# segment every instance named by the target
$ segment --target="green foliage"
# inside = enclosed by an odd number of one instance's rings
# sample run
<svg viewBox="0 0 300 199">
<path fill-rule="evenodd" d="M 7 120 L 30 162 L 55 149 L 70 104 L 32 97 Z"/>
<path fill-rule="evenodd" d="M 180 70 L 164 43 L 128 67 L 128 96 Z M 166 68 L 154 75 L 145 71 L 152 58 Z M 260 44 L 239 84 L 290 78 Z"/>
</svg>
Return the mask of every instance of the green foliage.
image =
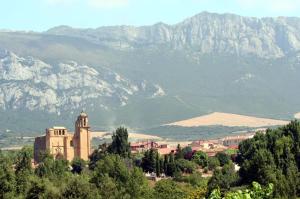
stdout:
<svg viewBox="0 0 300 199">
<path fill-rule="evenodd" d="M 74 176 L 69 182 L 66 186 L 64 190 L 62 192 L 62 198 L 69 199 L 97 199 L 101 198 L 96 188 L 93 184 L 89 183 L 87 179 L 81 176 Z"/>
<path fill-rule="evenodd" d="M 135 167 L 130 173 L 130 177 L 125 186 L 127 191 L 126 191 L 130 197 L 130 198 L 139 199 L 145 198 L 149 198 L 151 195 L 152 194 L 147 181 L 144 176 L 144 175 L 141 169 Z"/>
<path fill-rule="evenodd" d="M 15 192 L 15 177 L 12 169 L 12 165 L 9 159 L 10 158 L 5 157 L 0 150 L 0 198 L 8 198 L 13 194 L 10 194 Z"/>
<path fill-rule="evenodd" d="M 24 147 L 17 155 L 16 161 L 15 164 L 15 169 L 16 173 L 23 172 L 31 172 L 32 170 L 32 165 L 31 161 L 33 157 L 33 149 L 29 147 Z"/>
<path fill-rule="evenodd" d="M 141 166 L 145 172 L 155 172 L 156 170 L 156 166 L 158 165 L 156 165 L 158 153 L 157 150 L 153 149 L 149 149 L 151 150 L 147 150 L 144 154 L 144 158 L 143 156 Z"/>
<path fill-rule="evenodd" d="M 239 147 L 239 153 L 237 160 L 241 167 L 239 172 L 242 182 L 246 184 L 256 181 L 264 185 L 271 183 L 274 183 L 274 197 L 294 198 L 300 194 L 299 168 L 300 164 L 300 155 L 299 151 L 300 147 L 300 125 L 298 121 L 294 121 L 283 127 L 271 130 L 272 129 L 267 130 L 266 134 L 258 134 L 252 139 L 247 140 L 241 143 Z"/>
<path fill-rule="evenodd" d="M 231 160 L 229 155 L 223 152 L 218 152 L 215 157 L 219 160 L 220 164 L 220 166 L 223 166 L 229 163 L 230 161 Z"/>
<path fill-rule="evenodd" d="M 15 165 L 16 185 L 16 191 L 18 194 L 22 193 L 26 193 L 28 189 L 30 186 L 30 177 L 32 173 L 32 166 L 31 161 L 33 156 L 33 152 L 32 148 L 27 147 L 23 147 L 18 153 L 16 159 Z"/>
<path fill-rule="evenodd" d="M 218 158 L 214 157 L 209 157 L 208 162 L 208 168 L 209 170 L 213 170 L 217 168 L 219 165 L 220 167 L 220 163 Z"/>
<path fill-rule="evenodd" d="M 195 170 L 197 166 L 194 162 L 183 159 L 179 159 L 175 161 L 175 164 L 178 169 L 182 171 L 180 172 L 189 173 L 193 173 Z"/>
<path fill-rule="evenodd" d="M 193 153 L 192 155 L 193 151 L 192 148 L 190 146 L 186 146 L 188 147 L 184 147 L 182 150 L 182 154 L 183 153 L 185 159 L 191 160 Z"/>
<path fill-rule="evenodd" d="M 125 161 L 118 155 L 107 155 L 103 160 L 99 160 L 97 163 L 96 167 L 94 170 L 92 180 L 90 181 L 94 183 L 99 187 L 103 181 L 103 179 L 106 175 L 113 179 L 120 184 L 121 183 L 126 183 L 126 182 L 129 178 L 129 171 L 125 164 Z"/>
<path fill-rule="evenodd" d="M 108 152 L 110 153 L 117 154 L 123 157 L 130 157 L 130 145 L 128 142 L 128 134 L 127 129 L 123 127 L 119 127 L 113 134 L 112 138 L 112 142 L 110 146 L 108 148 Z"/>
<path fill-rule="evenodd" d="M 159 199 L 161 198 L 166 199 L 181 199 L 187 196 L 186 194 L 174 181 L 170 180 L 162 180 L 158 182 L 157 182 L 154 188 L 154 198 Z"/>
<path fill-rule="evenodd" d="M 171 153 L 170 154 L 165 156 L 164 163 L 164 171 L 167 176 L 169 176 L 174 177 L 174 176 L 179 174 L 179 169 L 176 164 L 175 160 L 174 155 L 175 154 Z"/>
<path fill-rule="evenodd" d="M 144 176 L 142 171 L 138 168 L 132 166 L 124 159 L 117 155 L 107 155 L 103 160 L 99 160 L 94 170 L 92 175 L 91 182 L 95 184 L 100 190 L 100 195 L 104 198 L 118 198 L 122 197 L 135 198 L 142 198 L 143 195 L 150 195 L 149 190 L 148 184 Z"/>
<path fill-rule="evenodd" d="M 45 177 L 52 178 L 56 179 L 61 178 L 69 171 L 68 163 L 69 162 L 63 159 L 57 159 L 55 160 L 52 155 L 49 154 L 49 152 L 47 152 L 43 154 L 41 158 L 41 161 L 38 166 L 35 170 L 35 174 L 40 177 Z"/>
<path fill-rule="evenodd" d="M 204 168 L 205 167 L 207 166 L 208 162 L 208 156 L 205 152 L 199 151 L 198 151 L 194 153 L 192 157 L 192 161 L 193 161 Z"/>
<path fill-rule="evenodd" d="M 234 155 L 238 153 L 238 150 L 236 149 L 227 149 L 225 152 L 226 154 L 230 156 L 230 155 Z"/>
<path fill-rule="evenodd" d="M 219 189 L 216 189 L 212 191 L 208 198 L 209 199 L 270 199 L 272 198 L 273 188 L 273 184 L 269 184 L 267 187 L 263 188 L 262 188 L 260 184 L 256 182 L 253 182 L 252 184 L 252 188 L 250 189 L 240 190 L 226 193 L 224 197 L 221 196 L 221 193 Z"/>
<path fill-rule="evenodd" d="M 215 189 L 218 188 L 220 188 L 222 192 L 226 192 L 226 191 L 230 190 L 231 186 L 233 186 L 237 184 L 238 180 L 238 176 L 234 169 L 234 166 L 231 162 L 230 164 L 224 165 L 222 169 L 216 169 L 213 174 L 213 175 L 209 181 L 208 184 L 208 189 L 209 193 Z"/>
<path fill-rule="evenodd" d="M 206 189 L 207 187 L 208 179 L 203 177 L 202 178 L 202 174 L 198 172 L 195 172 L 189 175 L 181 176 L 179 177 L 181 178 L 178 178 L 174 179 L 178 182 L 184 182 L 193 186 L 194 187 L 203 187 L 201 188 Z"/>
<path fill-rule="evenodd" d="M 175 159 L 183 159 L 186 152 L 182 150 L 181 146 L 180 145 L 179 143 L 177 146 L 175 157 Z"/>
<path fill-rule="evenodd" d="M 85 161 L 82 159 L 78 158 L 74 158 L 72 162 L 71 161 L 72 171 L 74 173 L 81 174 L 83 170 L 84 170 L 86 165 L 86 161 Z"/>
<path fill-rule="evenodd" d="M 196 188 L 198 189 L 192 190 L 194 191 L 190 193 L 186 198 L 187 199 L 204 199 L 207 191 L 206 188 L 200 187 Z"/>
<path fill-rule="evenodd" d="M 104 158 L 108 153 L 107 148 L 107 144 L 105 143 L 101 145 L 99 145 L 98 149 L 94 150 L 92 154 L 90 155 L 89 160 L 90 158 L 89 164 L 89 168 L 92 170 L 96 167 L 97 161 Z"/>
<path fill-rule="evenodd" d="M 119 188 L 114 179 L 108 176 L 108 174 L 104 174 L 104 176 L 101 176 L 101 184 L 100 182 L 97 186 L 100 191 L 100 194 L 102 198 L 109 199 L 116 199 L 121 198 L 123 190 Z"/>
<path fill-rule="evenodd" d="M 44 178 L 42 179 L 36 177 L 32 177 L 31 181 L 30 182 L 30 186 L 28 192 L 26 196 L 26 199 L 53 199 L 60 198 L 60 190 L 52 184 L 49 180 Z"/>
<path fill-rule="evenodd" d="M 160 156 L 158 152 L 156 152 L 155 163 L 155 168 L 156 176 L 158 176 L 159 177 L 163 171 L 161 165 L 162 164 L 164 163 L 162 162 Z"/>
</svg>

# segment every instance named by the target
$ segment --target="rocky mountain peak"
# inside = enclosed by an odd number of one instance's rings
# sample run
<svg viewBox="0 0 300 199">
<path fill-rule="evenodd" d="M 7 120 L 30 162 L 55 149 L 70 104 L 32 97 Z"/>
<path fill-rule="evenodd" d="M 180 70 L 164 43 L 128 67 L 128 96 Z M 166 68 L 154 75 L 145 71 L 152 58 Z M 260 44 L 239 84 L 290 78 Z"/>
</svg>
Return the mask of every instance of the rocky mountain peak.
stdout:
<svg viewBox="0 0 300 199">
<path fill-rule="evenodd" d="M 156 48 L 163 45 L 172 49 L 188 49 L 196 52 L 200 54 L 214 53 L 227 54 L 232 54 L 240 56 L 256 56 L 262 58 L 270 58 L 274 59 L 290 55 L 292 53 L 300 51 L 300 19 L 283 17 L 273 18 L 264 18 L 244 17 L 232 14 L 220 14 L 203 12 L 174 25 L 169 25 L 162 23 L 158 23 L 151 26 L 133 27 L 135 26 L 120 26 L 102 27 L 95 29 L 74 29 L 64 26 L 51 29 L 45 34 L 52 34 L 70 36 L 83 38 L 95 43 L 114 48 L 126 50 L 146 47 L 149 48 Z"/>
</svg>

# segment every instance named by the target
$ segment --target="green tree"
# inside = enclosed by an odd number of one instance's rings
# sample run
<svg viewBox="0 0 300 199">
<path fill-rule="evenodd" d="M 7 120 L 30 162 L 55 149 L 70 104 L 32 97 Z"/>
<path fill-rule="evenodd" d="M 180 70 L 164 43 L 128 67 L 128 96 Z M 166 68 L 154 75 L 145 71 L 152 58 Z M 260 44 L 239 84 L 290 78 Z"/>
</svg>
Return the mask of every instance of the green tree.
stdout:
<svg viewBox="0 0 300 199">
<path fill-rule="evenodd" d="M 158 155 L 157 150 L 153 149 L 149 149 L 151 150 L 147 150 L 144 154 L 144 158 L 143 156 L 141 166 L 145 172 L 155 172 L 156 170 L 156 165 L 157 167 L 156 162 L 157 162 L 156 159 L 157 157 L 156 156 Z"/>
<path fill-rule="evenodd" d="M 181 199 L 187 197 L 187 193 L 178 186 L 174 181 L 170 180 L 162 180 L 158 182 L 157 182 L 154 188 L 154 198 L 160 199 Z"/>
<path fill-rule="evenodd" d="M 29 147 L 23 147 L 19 153 L 18 152 L 17 158 L 15 164 L 15 171 L 16 173 L 23 172 L 27 172 L 31 173 L 32 171 L 32 161 L 31 163 L 33 156 L 33 149 Z"/>
<path fill-rule="evenodd" d="M 26 199 L 56 199 L 61 197 L 59 189 L 52 184 L 48 179 L 44 178 L 40 179 L 32 176 L 30 182 L 30 186 L 26 196 Z"/>
<path fill-rule="evenodd" d="M 230 156 L 223 152 L 218 152 L 215 157 L 218 158 L 219 162 L 220 162 L 220 166 L 223 166 L 227 164 L 231 161 Z"/>
<path fill-rule="evenodd" d="M 108 147 L 106 143 L 100 145 L 99 144 L 98 149 L 94 150 L 92 154 L 90 155 L 89 160 L 90 158 L 89 165 L 89 169 L 93 170 L 96 166 L 98 160 L 103 159 L 106 155 L 107 157 L 108 151 Z"/>
<path fill-rule="evenodd" d="M 232 163 L 224 165 L 222 169 L 216 169 L 213 174 L 213 175 L 209 181 L 208 184 L 208 191 L 209 193 L 215 189 L 220 188 L 223 193 L 229 190 L 231 186 L 235 186 L 238 182 L 238 176 L 234 169 L 234 165 Z"/>
<path fill-rule="evenodd" d="M 111 153 L 120 155 L 122 157 L 130 157 L 130 145 L 128 141 L 128 134 L 127 129 L 123 127 L 119 127 L 113 134 L 112 138 L 112 142 L 110 146 L 108 148 L 108 152 Z"/>
<path fill-rule="evenodd" d="M 41 158 L 41 161 L 38 166 L 35 170 L 35 174 L 39 176 L 40 177 L 45 177 L 57 179 L 57 178 L 61 178 L 66 175 L 66 174 L 69 170 L 69 165 L 67 160 L 61 159 L 57 159 L 55 160 L 52 155 L 51 156 L 48 152 L 44 154 L 43 154 Z"/>
<path fill-rule="evenodd" d="M 219 165 L 220 167 L 220 163 L 218 158 L 214 157 L 209 157 L 208 160 L 208 168 L 209 170 L 213 170 L 217 168 Z"/>
<path fill-rule="evenodd" d="M 183 159 L 179 159 L 175 161 L 175 164 L 177 168 L 181 170 L 181 172 L 188 173 L 193 173 L 195 170 L 197 166 L 195 162 L 194 164 L 194 162 Z"/>
<path fill-rule="evenodd" d="M 294 198 L 300 194 L 299 167 L 299 154 L 300 144 L 299 140 L 300 136 L 300 125 L 298 121 L 292 121 L 290 124 L 276 129 L 268 129 L 265 134 L 259 133 L 252 138 L 244 141 L 239 146 L 239 153 L 237 159 L 238 164 L 240 165 L 240 169 L 239 173 L 241 177 L 242 183 L 247 184 L 251 183 L 252 181 L 256 181 L 263 185 L 266 185 L 270 183 L 274 183 L 274 197 L 290 198 Z"/>
<path fill-rule="evenodd" d="M 81 174 L 84 169 L 86 165 L 86 161 L 82 160 L 84 159 L 78 158 L 74 158 L 72 162 L 71 161 L 72 171 L 74 173 Z"/>
<path fill-rule="evenodd" d="M 29 187 L 30 187 L 30 176 L 32 173 L 32 165 L 31 161 L 33 156 L 33 152 L 32 148 L 27 147 L 23 147 L 17 154 L 15 165 L 16 185 L 16 190 L 17 194 L 23 194 L 27 192 Z"/>
<path fill-rule="evenodd" d="M 160 176 L 162 171 L 161 170 L 161 164 L 160 166 L 161 163 L 159 154 L 156 150 L 155 164 L 155 168 L 156 176 Z"/>
<path fill-rule="evenodd" d="M 151 193 L 150 188 L 146 179 L 141 169 L 134 167 L 130 174 L 130 175 L 129 179 L 126 184 L 126 191 L 132 199 L 142 199 L 150 197 Z"/>
<path fill-rule="evenodd" d="M 0 198 L 12 198 L 12 197 L 15 193 L 15 178 L 14 173 L 12 169 L 12 165 L 9 159 L 2 154 L 1 149 L 0 151 Z"/>
<path fill-rule="evenodd" d="M 179 143 L 177 146 L 175 157 L 176 161 L 178 159 L 183 159 L 184 157 L 184 152 L 181 147 Z"/>
<path fill-rule="evenodd" d="M 189 146 L 185 147 L 182 149 L 183 156 L 184 154 L 184 159 L 186 159 L 191 160 L 193 153 L 193 151 L 191 147 Z"/>
<path fill-rule="evenodd" d="M 104 174 L 104 175 L 99 177 L 98 182 L 102 182 L 99 184 L 98 183 L 98 187 L 101 197 L 105 199 L 117 199 L 122 198 L 123 194 L 123 190 L 120 190 L 119 186 L 118 188 L 118 185 L 114 179 L 108 176 L 108 174 Z"/>
<path fill-rule="evenodd" d="M 111 154 L 113 155 L 111 155 L 106 156 L 103 160 L 98 161 L 93 173 L 93 175 L 90 181 L 96 184 L 96 186 L 100 187 L 103 182 L 102 180 L 103 180 L 106 175 L 113 179 L 120 185 L 125 185 L 129 178 L 129 170 L 126 165 L 124 161 L 120 156 Z"/>
<path fill-rule="evenodd" d="M 202 168 L 206 167 L 208 163 L 208 156 L 205 152 L 199 151 L 198 151 L 194 153 L 192 157 L 192 161 L 196 163 L 201 166 L 202 166 Z"/>
<path fill-rule="evenodd" d="M 252 199 L 250 198 L 257 199 L 269 199 L 273 198 L 273 184 L 269 184 L 267 187 L 263 188 L 262 187 L 259 183 L 253 181 L 251 189 L 238 190 L 236 191 L 228 192 L 223 198 L 219 189 L 216 189 L 212 191 L 208 198 L 209 199 Z"/>
<path fill-rule="evenodd" d="M 62 197 L 66 199 L 97 199 L 101 198 L 96 188 L 94 185 L 89 183 L 88 180 L 81 176 L 74 176 L 66 186 L 62 193 Z"/>
<path fill-rule="evenodd" d="M 174 154 L 172 153 L 171 152 L 165 160 L 168 162 L 165 162 L 165 174 L 168 176 L 174 177 L 177 173 L 178 175 L 179 170 L 175 162 Z"/>
</svg>

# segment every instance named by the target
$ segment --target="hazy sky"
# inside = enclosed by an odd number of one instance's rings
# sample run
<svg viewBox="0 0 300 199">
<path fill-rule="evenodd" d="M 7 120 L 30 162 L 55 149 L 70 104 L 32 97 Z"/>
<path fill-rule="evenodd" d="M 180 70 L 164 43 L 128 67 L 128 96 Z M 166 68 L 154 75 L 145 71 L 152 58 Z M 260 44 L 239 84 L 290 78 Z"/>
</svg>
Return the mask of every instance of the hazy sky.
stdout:
<svg viewBox="0 0 300 199">
<path fill-rule="evenodd" d="M 300 0 L 1 0 L 0 15 L 0 29 L 26 30 L 43 31 L 58 25 L 67 25 L 75 27 L 87 28 L 89 27 L 93 28 L 105 25 L 149 25 L 158 22 L 163 22 L 171 24 L 177 23 L 188 17 L 192 16 L 203 11 L 222 13 L 233 13 L 245 16 L 254 16 L 258 17 L 271 16 L 296 16 L 300 17 Z"/>
</svg>

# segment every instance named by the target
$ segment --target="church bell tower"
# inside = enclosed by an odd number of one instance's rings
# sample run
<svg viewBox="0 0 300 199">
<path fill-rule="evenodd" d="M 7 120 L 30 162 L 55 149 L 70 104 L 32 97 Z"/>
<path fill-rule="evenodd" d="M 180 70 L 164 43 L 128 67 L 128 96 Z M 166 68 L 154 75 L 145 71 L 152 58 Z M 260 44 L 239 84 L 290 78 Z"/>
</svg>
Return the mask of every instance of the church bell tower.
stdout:
<svg viewBox="0 0 300 199">
<path fill-rule="evenodd" d="M 75 152 L 76 156 L 84 160 L 88 160 L 90 153 L 90 129 L 88 122 L 88 115 L 82 111 L 80 115 L 78 116 L 76 121 L 75 124 L 75 134 L 74 136 L 76 140 L 76 147 Z"/>
</svg>

